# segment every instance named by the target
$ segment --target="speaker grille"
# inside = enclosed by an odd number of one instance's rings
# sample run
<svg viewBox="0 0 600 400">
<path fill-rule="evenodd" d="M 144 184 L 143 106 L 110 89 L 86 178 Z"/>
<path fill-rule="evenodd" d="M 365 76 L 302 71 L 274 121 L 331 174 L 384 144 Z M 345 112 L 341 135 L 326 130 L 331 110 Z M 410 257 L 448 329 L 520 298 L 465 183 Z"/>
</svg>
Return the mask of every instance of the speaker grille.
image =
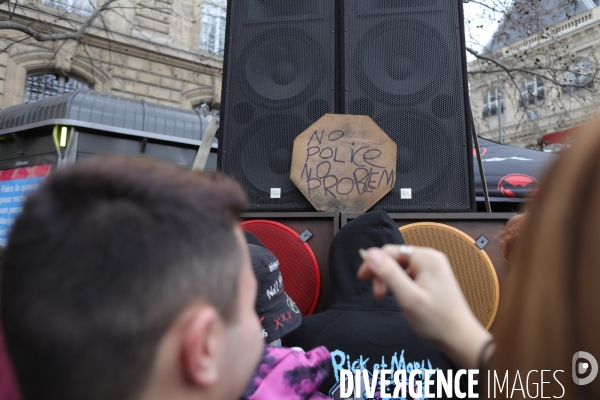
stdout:
<svg viewBox="0 0 600 400">
<path fill-rule="evenodd" d="M 402 226 L 400 230 L 407 244 L 418 246 L 430 247 L 442 252 L 447 256 L 460 286 L 471 309 L 479 321 L 487 328 L 491 326 L 495 317 L 499 302 L 499 288 L 498 279 L 493 264 L 485 252 L 477 247 L 474 239 L 465 233 L 451 226 L 430 222 L 422 222 Z"/>
<path fill-rule="evenodd" d="M 444 193 L 443 189 L 446 181 L 451 181 L 455 172 L 451 167 L 451 160 L 448 154 L 452 154 L 453 146 L 443 124 L 421 113 L 413 111 L 399 111 L 391 110 L 376 117 L 375 121 L 397 144 L 397 181 L 403 182 L 400 187 L 412 188 L 412 199 L 408 200 L 401 199 L 399 190 L 392 190 L 379 204 L 386 201 L 395 207 L 411 208 L 411 204 L 435 204 Z M 465 190 L 461 186 L 455 190 Z"/>
<path fill-rule="evenodd" d="M 467 149 L 471 147 L 470 131 L 466 123 L 467 98 L 465 89 L 464 52 L 462 48 L 461 5 L 460 1 L 413 1 L 377 0 L 373 3 L 360 0 L 345 0 L 344 5 L 344 60 L 346 68 L 344 76 L 345 94 L 342 108 L 347 114 L 368 115 L 398 144 L 397 177 L 396 187 L 373 208 L 392 212 L 411 211 L 471 211 L 473 207 L 472 186 L 472 168 Z M 412 199 L 401 199 L 400 192 L 401 188 L 411 188 Z"/>
<path fill-rule="evenodd" d="M 380 102 L 388 103 L 392 105 L 416 103 L 432 96 L 437 88 L 446 80 L 447 66 L 450 62 L 448 49 L 444 39 L 437 30 L 431 26 L 414 19 L 392 19 L 382 24 L 377 24 L 360 39 L 354 50 L 353 58 L 351 66 L 361 90 Z M 402 36 L 397 32 L 400 26 L 402 30 Z"/>
<path fill-rule="evenodd" d="M 334 1 L 304 0 L 292 2 L 268 0 L 237 0 L 228 2 L 228 40 L 225 59 L 224 86 L 219 163 L 221 170 L 242 184 L 248 196 L 248 209 L 266 211 L 310 211 L 315 210 L 289 179 L 293 142 L 296 137 L 324 114 L 334 112 L 334 62 L 335 58 Z M 271 188 L 281 189 L 281 198 L 271 198 Z"/>
<path fill-rule="evenodd" d="M 278 259 L 280 263 L 280 269 L 284 282 L 284 291 L 295 301 L 303 316 L 311 315 L 317 304 L 320 288 L 320 272 L 314 255 L 309 246 L 298 238 L 298 234 L 290 228 L 280 223 L 267 220 L 253 220 L 240 223 L 242 228 L 254 234 Z"/>
</svg>

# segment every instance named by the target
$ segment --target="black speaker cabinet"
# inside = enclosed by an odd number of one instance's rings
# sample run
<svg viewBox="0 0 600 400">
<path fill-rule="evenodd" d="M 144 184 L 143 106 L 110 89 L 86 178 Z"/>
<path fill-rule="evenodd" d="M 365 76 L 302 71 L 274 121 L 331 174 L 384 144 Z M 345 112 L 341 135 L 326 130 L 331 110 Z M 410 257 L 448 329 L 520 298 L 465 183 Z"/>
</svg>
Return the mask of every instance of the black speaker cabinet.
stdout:
<svg viewBox="0 0 600 400">
<path fill-rule="evenodd" d="M 326 113 L 334 113 L 335 28 L 335 2 L 331 0 L 228 0 L 227 38 L 225 50 L 223 90 L 219 152 L 219 165 L 221 170 L 242 184 L 248 196 L 248 211 L 310 211 L 315 210 L 289 179 L 294 138 Z"/>
<path fill-rule="evenodd" d="M 347 114 L 368 115 L 398 144 L 396 187 L 373 208 L 392 212 L 454 212 L 475 211 L 471 147 L 471 132 L 468 120 L 468 97 L 462 9 L 462 1 L 442 0 L 419 1 L 415 0 L 344 0 L 343 27 L 339 34 L 343 43 L 344 90 L 340 109 Z"/>
</svg>

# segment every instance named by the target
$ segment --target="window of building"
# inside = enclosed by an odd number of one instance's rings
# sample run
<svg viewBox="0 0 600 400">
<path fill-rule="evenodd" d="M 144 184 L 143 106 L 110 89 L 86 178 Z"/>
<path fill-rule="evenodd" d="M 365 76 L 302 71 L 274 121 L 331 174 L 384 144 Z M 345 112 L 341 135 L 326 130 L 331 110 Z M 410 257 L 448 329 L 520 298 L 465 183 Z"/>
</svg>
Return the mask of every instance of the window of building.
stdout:
<svg viewBox="0 0 600 400">
<path fill-rule="evenodd" d="M 529 79 L 528 79 L 521 85 L 520 90 L 519 107 L 527 107 L 537 105 L 543 103 L 545 95 L 543 78 L 538 77 L 534 77 Z"/>
<path fill-rule="evenodd" d="M 72 77 L 67 77 L 67 76 L 55 73 L 34 73 L 28 75 L 26 79 L 25 96 L 25 103 L 35 102 L 44 98 L 50 97 L 66 93 L 68 93 L 80 88 L 89 88 L 89 85 Z"/>
<path fill-rule="evenodd" d="M 527 110 L 527 118 L 529 121 L 533 121 L 538 120 L 539 116 L 539 113 L 537 109 L 533 109 L 535 110 Z"/>
<path fill-rule="evenodd" d="M 489 91 L 484 95 L 483 108 L 483 117 L 485 118 L 498 115 L 498 111 L 500 108 L 500 113 L 504 113 L 503 95 L 502 91 L 498 91 L 497 88 Z"/>
<path fill-rule="evenodd" d="M 224 53 L 227 0 L 203 0 L 202 7 L 202 13 L 200 37 L 200 49 L 212 53 L 220 55 L 224 55 Z"/>
<path fill-rule="evenodd" d="M 593 62 L 588 59 L 584 58 L 574 62 L 569 66 L 568 70 L 563 73 L 563 83 L 567 85 L 576 85 L 574 86 L 565 86 L 564 91 L 568 93 L 573 93 L 582 90 L 582 89 L 592 87 L 596 67 Z"/>
<path fill-rule="evenodd" d="M 54 7 L 61 10 L 74 13 L 85 16 L 90 16 L 93 12 L 97 4 L 97 0 L 43 0 L 43 3 L 49 6 Z"/>
</svg>

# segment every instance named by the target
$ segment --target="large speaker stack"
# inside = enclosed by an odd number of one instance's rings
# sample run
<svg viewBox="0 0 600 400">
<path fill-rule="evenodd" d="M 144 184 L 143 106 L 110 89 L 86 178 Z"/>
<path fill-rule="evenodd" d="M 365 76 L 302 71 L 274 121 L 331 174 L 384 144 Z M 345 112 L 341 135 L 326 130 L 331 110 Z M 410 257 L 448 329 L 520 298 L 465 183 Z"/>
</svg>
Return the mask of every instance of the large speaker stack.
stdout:
<svg viewBox="0 0 600 400">
<path fill-rule="evenodd" d="M 394 141 L 398 147 L 396 187 L 372 208 L 388 211 L 401 227 L 414 223 L 433 223 L 445 233 L 455 228 L 465 233 L 469 253 L 490 250 L 490 259 L 502 276 L 502 265 L 497 248 L 496 234 L 510 215 L 476 214 L 473 181 L 472 150 L 463 25 L 462 0 L 229 0 L 228 7 L 218 167 L 243 185 L 248 197 L 246 220 L 266 219 L 283 223 L 299 234 L 298 240 L 306 241 L 305 227 L 315 235 L 307 241 L 319 265 L 322 285 L 316 311 L 326 310 L 330 296 L 327 263 L 327 253 L 333 234 L 354 215 L 318 213 L 289 179 L 294 138 L 327 113 L 369 115 Z M 411 188 L 412 198 L 402 198 L 400 189 Z M 482 315 L 492 315 L 489 306 Z"/>
<path fill-rule="evenodd" d="M 288 178 L 294 138 L 327 112 L 369 115 L 398 145 L 397 186 L 373 208 L 394 212 L 450 212 L 475 211 L 471 156 L 471 131 L 467 122 L 468 102 L 461 1 L 422 0 L 229 0 L 219 164 L 221 170 L 241 183 L 248 193 L 248 211 L 313 211 L 312 207 Z M 401 199 L 400 188 L 412 188 L 412 199 Z M 271 189 L 280 189 L 280 197 L 272 197 Z"/>
</svg>

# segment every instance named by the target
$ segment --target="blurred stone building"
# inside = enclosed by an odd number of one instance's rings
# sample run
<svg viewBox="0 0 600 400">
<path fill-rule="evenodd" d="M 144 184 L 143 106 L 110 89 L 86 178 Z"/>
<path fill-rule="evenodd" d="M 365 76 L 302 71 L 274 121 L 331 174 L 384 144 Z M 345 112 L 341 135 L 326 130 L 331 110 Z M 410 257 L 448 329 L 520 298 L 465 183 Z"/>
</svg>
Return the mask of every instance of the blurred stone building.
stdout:
<svg viewBox="0 0 600 400">
<path fill-rule="evenodd" d="M 600 9 L 598 0 L 567 1 L 561 0 L 543 0 L 541 8 L 533 9 L 530 1 L 516 0 L 480 58 L 469 63 L 470 91 L 476 129 L 481 136 L 506 143 L 524 147 L 542 149 L 552 143 L 551 137 L 559 138 L 564 148 L 572 138 L 573 128 L 581 124 L 597 111 L 600 104 L 600 84 L 598 73 L 600 62 Z"/>
<path fill-rule="evenodd" d="M 21 4 L 5 3 L 0 6 L 0 21 L 14 21 L 43 34 L 52 34 L 77 31 L 84 24 L 91 22 L 84 35 L 75 40 L 54 40 L 40 41 L 18 30 L 0 29 L 0 97 L 0 108 L 36 101 L 42 98 L 71 91 L 81 87 L 87 87 L 106 93 L 135 98 L 170 106 L 191 109 L 204 100 L 218 110 L 220 102 L 223 49 L 225 34 L 226 0 L 113 0 L 109 3 L 105 0 L 26 0 Z"/>
</svg>

